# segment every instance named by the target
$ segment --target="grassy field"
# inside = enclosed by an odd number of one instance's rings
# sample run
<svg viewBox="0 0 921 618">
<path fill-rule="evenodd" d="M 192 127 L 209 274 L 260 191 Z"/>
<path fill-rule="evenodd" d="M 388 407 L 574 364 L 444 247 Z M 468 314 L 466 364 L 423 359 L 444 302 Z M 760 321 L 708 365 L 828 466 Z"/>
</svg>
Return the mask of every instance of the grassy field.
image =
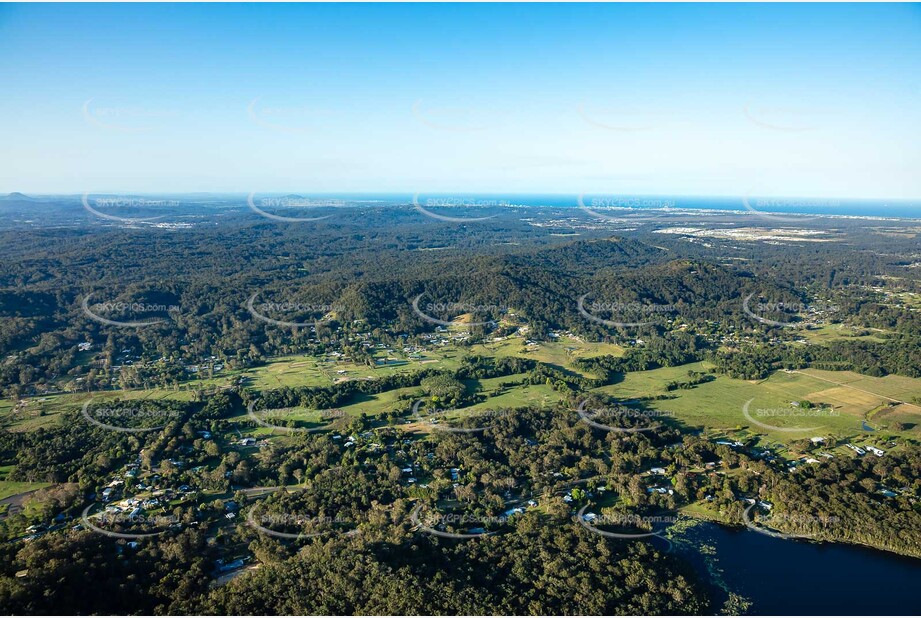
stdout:
<svg viewBox="0 0 921 618">
<path fill-rule="evenodd" d="M 871 426 L 889 430 L 895 422 L 913 426 L 917 433 L 921 428 L 921 403 L 915 403 L 916 399 L 921 399 L 921 379 L 916 379 L 892 375 L 880 378 L 865 376 L 852 372 L 835 372 L 812 369 L 806 369 L 801 372 L 820 381 L 828 387 L 819 395 L 865 409 L 870 408 L 865 414 L 865 418 Z"/>
<path fill-rule="evenodd" d="M 242 371 L 238 375 L 244 376 L 244 386 L 258 391 L 283 387 L 303 387 L 328 386 L 345 379 L 354 379 L 377 378 L 395 374 L 412 372 L 435 366 L 446 369 L 456 369 L 460 364 L 460 359 L 464 353 L 455 348 L 446 346 L 445 349 L 425 353 L 417 358 L 412 358 L 401 352 L 385 353 L 381 351 L 375 354 L 375 359 L 381 361 L 379 365 L 372 367 L 347 361 L 342 361 L 329 357 L 318 358 L 307 356 L 298 356 L 275 359 L 266 365 Z"/>
<path fill-rule="evenodd" d="M 419 387 L 406 387 L 371 395 L 363 394 L 354 398 L 346 405 L 336 408 L 350 416 L 358 416 L 363 413 L 369 416 L 377 416 L 395 409 L 411 406 L 411 401 L 403 401 L 399 399 L 401 395 L 409 397 L 421 392 Z M 311 412 L 318 414 L 316 410 Z"/>
<path fill-rule="evenodd" d="M 726 431 L 749 429 L 783 442 L 818 434 L 853 435 L 863 430 L 863 422 L 876 429 L 891 431 L 901 422 L 912 435 L 921 435 L 921 405 L 912 402 L 921 395 L 921 380 L 894 376 L 874 378 L 848 372 L 806 370 L 799 372 L 777 371 L 765 380 L 747 381 L 718 376 L 712 381 L 687 390 L 665 391 L 666 383 L 687 380 L 689 370 L 701 372 L 709 369 L 707 362 L 627 374 L 621 382 L 598 390 L 621 400 L 646 400 L 646 406 L 672 414 L 678 422 L 691 426 Z M 496 357 L 515 356 L 534 359 L 573 373 L 580 373 L 573 364 L 577 359 L 607 354 L 622 356 L 624 349 L 612 344 L 588 343 L 564 336 L 556 341 L 527 346 L 522 336 L 513 336 L 498 342 L 476 345 L 466 350 L 449 345 L 411 358 L 399 351 L 377 351 L 376 358 L 390 362 L 371 367 L 324 357 L 293 356 L 275 359 L 264 366 L 184 384 L 181 391 L 158 389 L 54 395 L 28 398 L 25 406 L 14 410 L 14 401 L 0 400 L 0 422 L 10 431 L 28 431 L 54 424 L 64 410 L 76 410 L 92 396 L 99 402 L 106 399 L 191 400 L 192 389 L 210 384 L 229 384 L 234 377 L 243 375 L 245 387 L 257 390 L 288 387 L 330 385 L 345 379 L 365 379 L 434 367 L 455 370 L 464 354 L 479 354 Z M 561 396 L 545 385 L 510 387 L 480 403 L 452 414 L 459 416 L 500 408 L 553 405 Z M 374 395 L 359 395 L 340 409 L 348 415 L 379 416 L 393 410 L 407 408 L 410 399 L 420 394 L 419 388 L 404 388 Z M 804 400 L 832 407 L 835 413 L 816 416 L 797 415 L 791 402 Z M 493 393 L 501 382 L 520 382 L 523 375 L 468 382 L 470 392 Z M 318 410 L 296 409 L 285 411 L 282 416 L 314 423 L 320 419 Z M 743 405 L 751 399 L 750 413 L 777 431 L 753 423 L 742 414 Z M 813 332 L 818 336 L 834 337 L 834 325 Z M 766 418 L 757 411 L 765 409 L 785 411 Z M 261 427 L 253 435 L 269 435 L 273 430 Z M 668 398 L 653 402 L 647 400 L 661 394 Z"/>
<path fill-rule="evenodd" d="M 798 372 L 779 371 L 762 381 L 748 381 L 719 376 L 713 381 L 685 390 L 665 391 L 665 384 L 673 380 L 686 380 L 689 368 L 699 372 L 708 368 L 704 362 L 688 365 L 627 374 L 621 383 L 599 389 L 607 394 L 625 400 L 640 399 L 668 393 L 672 398 L 648 403 L 655 409 L 671 413 L 679 422 L 692 426 L 721 430 L 748 429 L 783 442 L 815 435 L 854 435 L 862 432 L 862 422 L 867 420 L 873 428 L 891 430 L 894 422 L 918 423 L 921 408 L 907 404 L 890 408 L 888 397 L 901 400 L 921 395 L 921 380 L 892 376 L 873 378 L 849 372 L 832 372 L 813 370 Z M 815 416 L 800 416 L 791 402 L 803 400 L 831 407 L 834 412 Z M 779 429 L 773 430 L 756 425 L 743 415 L 743 406 L 750 400 L 749 413 L 754 419 Z M 921 434 L 921 424 L 917 424 L 908 431 L 915 435 Z M 772 410 L 765 414 L 759 414 L 758 410 Z"/>
<path fill-rule="evenodd" d="M 712 365 L 704 362 L 700 362 L 674 367 L 665 367 L 655 370 L 627 373 L 624 380 L 617 384 L 603 387 L 596 390 L 622 399 L 633 399 L 652 396 L 666 393 L 665 386 L 670 381 L 683 381 L 688 379 L 688 372 L 692 370 L 699 372 L 707 371 Z"/>
<path fill-rule="evenodd" d="M 896 302 L 897 306 L 906 307 L 916 310 L 921 308 L 921 294 L 917 293 L 904 291 L 905 292 L 898 292 L 893 294 L 893 298 Z"/>
<path fill-rule="evenodd" d="M 10 431 L 29 431 L 55 424 L 60 413 L 67 410 L 78 410 L 90 397 L 100 401 L 113 398 L 158 400 L 165 399 L 184 401 L 191 400 L 194 390 L 218 386 L 228 386 L 237 375 L 244 377 L 244 386 L 258 391 L 283 387 L 316 386 L 328 386 L 344 379 L 374 378 L 436 366 L 452 369 L 458 367 L 463 353 L 454 348 L 447 348 L 411 359 L 400 353 L 390 355 L 379 353 L 377 358 L 396 357 L 397 361 L 391 364 L 370 367 L 349 362 L 340 362 L 332 359 L 295 356 L 276 359 L 263 366 L 236 372 L 227 372 L 216 378 L 190 381 L 182 384 L 184 390 L 178 391 L 157 388 L 145 390 L 109 391 L 93 393 L 58 394 L 26 398 L 26 405 L 13 412 L 16 403 L 10 400 L 0 400 L 0 420 Z M 387 396 L 361 402 L 370 406 L 370 415 L 384 409 L 389 402 Z"/>
<path fill-rule="evenodd" d="M 901 376 L 891 375 L 880 378 L 867 376 L 848 371 L 826 371 L 815 369 L 804 369 L 801 373 L 820 379 L 831 385 L 835 383 L 845 384 L 852 389 L 859 389 L 903 401 L 910 401 L 912 397 L 921 397 L 921 380 Z M 917 409 L 921 412 L 921 406 Z"/>
<path fill-rule="evenodd" d="M 465 415 L 497 409 L 512 409 L 522 407 L 547 407 L 561 400 L 561 394 L 553 390 L 550 386 L 543 384 L 537 385 L 518 385 L 504 389 L 502 393 L 496 396 L 491 396 L 485 401 L 463 408 L 455 413 L 449 414 L 447 418 L 459 418 Z M 508 377 L 488 379 L 476 381 L 478 385 L 488 393 L 497 388 L 499 383 L 513 381 L 522 376 L 510 376 Z"/>
<path fill-rule="evenodd" d="M 375 355 L 378 360 L 395 359 L 395 362 L 374 367 L 336 360 L 330 357 L 320 358 L 297 356 L 276 359 L 264 366 L 249 369 L 240 373 L 245 379 L 244 386 L 258 391 L 283 387 L 327 386 L 346 379 L 366 379 L 431 368 L 454 370 L 460 366 L 460 359 L 468 353 L 494 357 L 517 356 L 548 363 L 575 374 L 582 374 L 572 364 L 575 359 L 608 354 L 620 356 L 625 351 L 617 345 L 602 343 L 588 343 L 565 337 L 557 341 L 526 347 L 524 337 L 514 336 L 499 342 L 475 345 L 465 349 L 449 345 L 411 358 L 400 351 L 387 352 L 379 351 Z M 514 408 L 530 405 L 547 405 L 560 400 L 559 395 L 544 385 L 512 388 L 488 401 L 470 407 L 471 412 L 500 407 Z M 339 408 L 348 414 L 376 416 L 406 405 L 398 399 L 402 395 L 415 395 L 419 388 L 405 388 L 374 395 L 361 396 Z M 478 381 L 469 387 L 491 393 L 500 382 L 521 380 L 522 375 Z M 290 417 L 310 422 L 315 411 L 286 411 Z"/>
<path fill-rule="evenodd" d="M 560 400 L 561 396 L 545 384 L 538 385 L 518 385 L 507 387 L 498 396 L 489 396 L 485 401 L 450 412 L 446 415 L 446 419 L 456 419 L 498 409 L 510 409 L 528 406 L 548 406 Z M 370 417 L 380 416 L 393 410 L 404 410 L 410 408 L 415 399 L 422 396 L 422 390 L 418 387 L 407 387 L 370 395 L 361 395 L 355 398 L 346 405 L 335 408 L 347 415 L 357 417 L 363 413 Z M 317 423 L 321 421 L 322 411 L 303 408 L 292 408 L 281 411 L 262 411 L 258 414 L 268 422 L 276 422 L 271 419 L 286 419 Z M 468 391 L 473 392 L 491 393 L 497 389 L 502 382 L 517 382 L 524 378 L 523 374 L 480 380 L 467 381 Z M 245 433 L 254 437 L 272 434 L 272 429 L 263 428 L 255 433 Z M 242 414 L 234 418 L 242 420 L 247 417 Z"/>
<path fill-rule="evenodd" d="M 0 500 L 4 500 L 13 496 L 50 486 L 50 483 L 36 483 L 12 481 L 7 480 L 14 467 L 9 465 L 7 466 L 0 466 Z"/>
<path fill-rule="evenodd" d="M 43 427 L 50 427 L 57 423 L 61 412 L 79 410 L 86 401 L 92 399 L 97 403 L 118 398 L 124 400 L 144 400 L 157 401 L 161 400 L 190 401 L 193 396 L 193 391 L 187 390 L 176 391 L 158 388 L 145 390 L 107 391 L 103 392 L 48 395 L 26 399 L 26 405 L 13 412 L 14 402 L 7 400 L 0 400 L 0 420 L 9 431 L 30 431 Z"/>
<path fill-rule="evenodd" d="M 549 364 L 574 374 L 587 375 L 572 364 L 579 359 L 607 355 L 622 356 L 626 350 L 616 344 L 585 342 L 577 339 L 566 337 L 561 337 L 557 340 L 549 342 L 542 342 L 529 346 L 525 345 L 525 338 L 514 336 L 499 342 L 471 346 L 471 352 L 488 356 L 500 357 L 505 356 L 516 356 L 530 359 Z"/>
<path fill-rule="evenodd" d="M 850 327 L 842 324 L 826 324 L 814 329 L 804 330 L 799 333 L 811 343 L 820 344 L 843 339 L 860 340 L 878 342 L 885 342 L 885 331 L 878 329 L 866 329 Z M 871 330 L 874 334 L 856 336 L 856 332 Z"/>
<path fill-rule="evenodd" d="M 20 494 L 44 488 L 50 486 L 50 483 L 36 483 L 22 482 L 0 481 L 0 500 L 1 500 Z"/>
<path fill-rule="evenodd" d="M 686 505 L 680 509 L 681 513 L 697 519 L 701 519 L 709 521 L 713 521 L 726 524 L 732 523 L 729 517 L 712 508 L 710 504 L 704 501 L 700 501 Z"/>
</svg>

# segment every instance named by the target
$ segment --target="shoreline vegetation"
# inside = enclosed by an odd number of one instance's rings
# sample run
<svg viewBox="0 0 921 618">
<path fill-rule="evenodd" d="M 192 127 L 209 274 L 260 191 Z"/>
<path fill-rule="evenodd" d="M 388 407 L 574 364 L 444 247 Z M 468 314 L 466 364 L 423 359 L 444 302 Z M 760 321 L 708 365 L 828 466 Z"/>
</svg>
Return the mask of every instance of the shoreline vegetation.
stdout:
<svg viewBox="0 0 921 618">
<path fill-rule="evenodd" d="M 896 555 L 903 557 L 921 560 L 921 551 L 906 551 L 904 547 L 841 539 L 830 538 L 824 539 L 796 538 L 782 539 L 783 540 L 810 543 L 818 545 L 825 544 L 859 548 Z M 682 508 L 679 512 L 698 521 L 710 523 L 741 532 L 748 529 L 743 522 L 730 522 L 717 514 L 708 514 L 702 511 Z M 772 532 L 783 532 L 779 530 L 768 530 Z"/>
</svg>

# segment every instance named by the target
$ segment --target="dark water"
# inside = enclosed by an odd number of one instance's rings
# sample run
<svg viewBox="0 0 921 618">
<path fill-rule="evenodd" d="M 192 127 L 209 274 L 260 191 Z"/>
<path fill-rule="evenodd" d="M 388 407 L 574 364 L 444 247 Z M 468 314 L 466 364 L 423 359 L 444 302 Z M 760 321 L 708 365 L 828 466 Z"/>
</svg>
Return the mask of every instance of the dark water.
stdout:
<svg viewBox="0 0 921 618">
<path fill-rule="evenodd" d="M 686 534 L 695 546 L 702 543 L 716 547 L 714 557 L 722 578 L 729 589 L 745 597 L 752 603 L 747 613 L 759 615 L 918 615 L 921 611 L 921 560 L 865 548 L 836 544 L 819 544 L 775 538 L 745 529 L 735 530 L 707 523 L 696 527 Z M 678 550 L 687 557 L 688 548 Z M 702 561 L 699 556 L 693 562 Z"/>
</svg>

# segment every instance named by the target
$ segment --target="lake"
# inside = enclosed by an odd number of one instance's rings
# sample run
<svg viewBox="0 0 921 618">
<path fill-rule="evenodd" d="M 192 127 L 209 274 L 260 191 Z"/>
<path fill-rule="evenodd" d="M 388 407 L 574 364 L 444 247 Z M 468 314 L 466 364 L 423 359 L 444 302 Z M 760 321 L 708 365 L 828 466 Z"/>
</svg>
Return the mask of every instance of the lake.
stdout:
<svg viewBox="0 0 921 618">
<path fill-rule="evenodd" d="M 732 529 L 704 522 L 688 531 L 685 537 L 695 546 L 706 544 L 715 547 L 716 564 L 728 589 L 747 598 L 752 604 L 747 613 L 761 615 L 900 615 L 921 613 L 921 560 L 861 547 L 836 544 L 819 544 L 775 538 L 746 529 Z M 692 560 L 701 572 L 706 575 L 702 555 L 688 556 L 689 549 L 685 547 L 677 550 L 682 555 Z M 716 595 L 725 598 L 725 594 L 715 588 Z"/>
</svg>

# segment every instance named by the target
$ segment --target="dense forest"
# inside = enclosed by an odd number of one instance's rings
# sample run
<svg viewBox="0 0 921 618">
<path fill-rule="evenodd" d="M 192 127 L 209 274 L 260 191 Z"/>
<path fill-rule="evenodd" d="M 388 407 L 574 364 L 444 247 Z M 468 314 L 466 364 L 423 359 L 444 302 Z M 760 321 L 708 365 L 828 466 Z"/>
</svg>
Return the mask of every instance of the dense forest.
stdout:
<svg viewBox="0 0 921 618">
<path fill-rule="evenodd" d="M 921 448 L 882 460 L 839 461 L 794 481 L 785 476 L 781 467 L 674 430 L 617 436 L 593 429 L 562 409 L 545 411 L 523 409 L 495 421 L 483 439 L 444 433 L 403 447 L 393 429 L 380 426 L 369 439 L 389 447 L 383 457 L 366 452 L 341 452 L 329 435 L 301 437 L 286 448 L 270 448 L 248 463 L 234 451 L 218 453 L 219 465 L 210 471 L 175 470 L 167 473 L 202 489 L 230 489 L 237 484 L 279 486 L 296 482 L 299 486 L 270 496 L 259 504 L 263 512 L 315 514 L 317 536 L 294 542 L 261 534 L 242 523 L 209 541 L 208 513 L 222 513 L 222 506 L 192 500 L 173 509 L 181 526 L 133 549 L 87 530 L 50 534 L 23 546 L 7 545 L 0 588 L 4 610 L 20 613 L 41 613 L 64 607 L 75 613 L 387 613 L 490 613 L 490 608 L 507 613 L 670 614 L 704 612 L 707 593 L 680 559 L 642 541 L 610 542 L 574 524 L 557 490 L 573 481 L 585 480 L 582 500 L 602 486 L 618 495 L 633 514 L 656 514 L 710 495 L 741 523 L 744 495 L 772 501 L 788 518 L 775 513 L 785 532 L 818 535 L 820 539 L 869 544 L 921 556 L 917 508 L 908 498 L 882 507 L 873 495 L 880 480 L 919 488 Z M 49 507 L 49 512 L 78 512 L 82 493 L 102 485 L 106 474 L 142 451 L 147 466 L 161 454 L 201 439 L 191 430 L 205 422 L 214 431 L 243 400 L 226 394 L 187 407 L 181 420 L 144 439 L 91 428 L 75 432 L 80 423 L 68 423 L 59 429 L 4 437 L 3 453 L 16 459 L 20 473 L 33 478 L 68 480 L 78 487 Z M 528 512 L 503 524 L 497 535 L 471 542 L 433 538 L 412 530 L 412 502 L 432 503 L 448 491 L 471 517 L 486 519 L 502 512 L 509 495 L 542 497 L 550 509 L 545 513 Z M 251 576 L 215 591 L 209 590 L 211 563 L 223 547 L 243 541 L 263 566 Z M 674 494 L 648 494 L 638 474 L 654 464 L 675 471 Z M 432 474 L 428 488 L 404 486 L 400 461 L 419 461 L 415 474 Z M 720 458 L 730 474 L 706 469 L 705 463 Z M 445 473 L 446 464 L 461 470 L 456 488 Z M 19 570 L 39 573 L 36 577 L 15 578 Z M 199 461 L 210 461 L 215 455 L 202 450 Z M 237 489 L 241 503 L 249 499 Z"/>
<path fill-rule="evenodd" d="M 64 381 L 73 390 L 174 384 L 183 378 L 182 364 L 212 357 L 231 367 L 241 368 L 279 354 L 345 346 L 357 320 L 386 337 L 430 332 L 434 327 L 414 312 L 410 301 L 421 294 L 432 305 L 464 304 L 485 308 L 478 320 L 495 320 L 511 308 L 519 314 L 535 339 L 545 339 L 552 330 L 569 330 L 594 340 L 629 338 L 635 333 L 584 318 L 576 301 L 584 295 L 586 306 L 624 307 L 622 314 L 600 313 L 599 320 L 642 324 L 644 339 L 670 338 L 678 328 L 712 338 L 729 332 L 752 342 L 720 362 L 737 375 L 760 376 L 766 367 L 789 363 L 842 361 L 862 373 L 917 375 L 920 314 L 891 306 L 877 290 L 895 276 L 909 292 L 920 285 L 906 266 L 917 248 L 889 238 L 875 253 L 866 246 L 860 260 L 849 260 L 839 246 L 720 247 L 700 256 L 696 245 L 680 245 L 669 237 L 635 232 L 627 236 L 607 236 L 573 241 L 539 235 L 516 219 L 500 217 L 490 228 L 473 230 L 419 221 L 398 207 L 364 212 L 365 225 L 328 224 L 312 229 L 306 244 L 297 229 L 233 218 L 220 226 L 176 230 L 128 229 L 106 226 L 36 230 L 22 239 L 19 232 L 0 231 L 6 267 L 0 277 L 0 314 L 5 322 L 0 339 L 0 388 L 12 397 Z M 739 309 L 743 297 L 754 292 L 774 305 L 825 301 L 845 323 L 895 332 L 900 337 L 877 345 L 848 340 L 804 360 L 772 343 L 793 337 L 789 329 L 758 323 Z M 274 328 L 246 309 L 252 295 L 271 309 L 267 317 L 312 327 Z M 111 369 L 121 350 L 130 350 L 144 360 L 114 376 Z M 114 329 L 92 317 L 154 323 L 143 328 Z M 79 344 L 89 341 L 102 349 L 90 359 L 79 353 Z M 784 312 L 768 309 L 762 317 L 776 321 Z M 664 309 L 645 314 L 636 307 Z M 453 319 L 449 311 L 435 318 Z M 426 246 L 446 249 L 420 252 Z"/>
<path fill-rule="evenodd" d="M 629 226 L 600 224 L 555 208 L 526 219 L 503 211 L 485 227 L 428 220 L 406 204 L 355 208 L 358 213 L 303 227 L 279 225 L 238 209 L 200 206 L 178 228 L 87 223 L 66 203 L 37 228 L 10 224 L 0 231 L 0 391 L 6 407 L 0 441 L 2 481 L 40 487 L 0 515 L 0 608 L 4 613 L 149 614 L 665 614 L 738 613 L 745 604 L 717 603 L 709 578 L 667 542 L 669 532 L 641 522 L 643 517 L 670 519 L 678 535 L 688 507 L 703 504 L 727 526 L 749 525 L 824 542 L 854 543 L 921 558 L 921 448 L 906 423 L 877 437 L 894 447 L 883 456 L 821 458 L 827 448 L 854 448 L 844 436 L 787 441 L 782 458 L 752 431 L 740 440 L 680 422 L 654 422 L 656 396 L 630 402 L 610 394 L 631 374 L 664 368 L 681 369 L 664 386 L 657 402 L 726 379 L 762 380 L 783 369 L 849 371 L 863 376 L 921 378 L 921 312 L 909 301 L 921 290 L 915 237 L 865 235 L 862 222 L 831 220 L 815 223 L 833 242 L 779 244 L 661 234 L 660 228 L 687 223 L 679 213 L 644 217 Z M 448 335 L 458 352 L 449 360 L 350 378 L 334 372 L 324 383 L 265 383 L 241 371 L 267 367 L 279 356 L 343 359 L 370 372 L 383 366 L 377 350 L 431 351 Z M 609 345 L 618 352 L 572 357 L 567 365 L 535 354 L 482 352 L 513 337 L 527 348 L 560 339 Z M 16 413 L 57 394 L 81 402 L 25 428 Z M 518 388 L 544 397 L 456 419 L 447 412 L 484 405 Z M 611 538 L 583 526 L 586 508 L 603 521 L 636 522 L 607 529 L 651 538 Z M 340 413 L 376 398 L 388 402 L 381 413 Z M 606 430 L 582 410 L 602 408 L 619 431 Z M 707 223 L 728 228 L 753 223 L 726 213 Z M 836 337 L 808 339 L 833 325 Z M 9 206 L 0 216 L 7 223 L 19 215 Z"/>
</svg>

